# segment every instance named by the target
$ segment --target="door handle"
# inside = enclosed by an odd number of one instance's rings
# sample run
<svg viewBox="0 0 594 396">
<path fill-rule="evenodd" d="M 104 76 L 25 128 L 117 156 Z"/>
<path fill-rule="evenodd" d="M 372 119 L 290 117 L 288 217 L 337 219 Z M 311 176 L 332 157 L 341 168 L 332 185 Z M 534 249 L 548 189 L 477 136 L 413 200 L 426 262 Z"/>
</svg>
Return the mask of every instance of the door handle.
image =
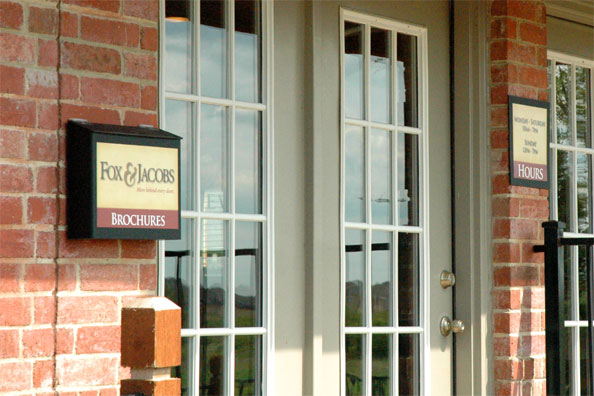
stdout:
<svg viewBox="0 0 594 396">
<path fill-rule="evenodd" d="M 446 337 L 452 332 L 455 334 L 463 333 L 465 329 L 464 321 L 458 320 L 452 320 L 447 316 L 443 316 L 440 322 L 440 331 L 442 336 Z"/>
<path fill-rule="evenodd" d="M 449 271 L 445 270 L 443 270 L 440 275 L 440 283 L 442 288 L 445 289 L 449 287 L 453 287 L 454 286 L 456 282 L 456 278 L 455 274 Z"/>
</svg>

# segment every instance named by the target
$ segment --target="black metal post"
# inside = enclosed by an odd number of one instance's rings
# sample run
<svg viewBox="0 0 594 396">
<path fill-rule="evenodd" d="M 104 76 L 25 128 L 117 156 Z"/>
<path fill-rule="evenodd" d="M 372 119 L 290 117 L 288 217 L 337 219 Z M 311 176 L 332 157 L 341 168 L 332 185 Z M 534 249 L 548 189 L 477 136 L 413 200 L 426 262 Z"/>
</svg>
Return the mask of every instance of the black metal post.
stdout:
<svg viewBox="0 0 594 396">
<path fill-rule="evenodd" d="M 545 241 L 544 245 L 545 255 L 545 284 L 546 348 L 546 367 L 547 395 L 563 395 L 567 394 L 566 380 L 565 376 L 566 370 L 566 341 L 564 322 L 565 318 L 564 305 L 564 268 L 562 256 L 563 253 L 559 243 L 563 233 L 563 225 L 554 220 L 542 224 L 545 232 Z"/>
<path fill-rule="evenodd" d="M 592 288 L 593 276 L 592 246 L 587 246 L 587 260 L 586 264 L 587 268 L 587 301 L 588 323 L 588 361 L 589 375 L 588 384 L 589 388 L 587 393 L 591 395 L 594 390 L 594 332 L 592 327 L 594 319 L 593 302 L 593 292 Z"/>
</svg>

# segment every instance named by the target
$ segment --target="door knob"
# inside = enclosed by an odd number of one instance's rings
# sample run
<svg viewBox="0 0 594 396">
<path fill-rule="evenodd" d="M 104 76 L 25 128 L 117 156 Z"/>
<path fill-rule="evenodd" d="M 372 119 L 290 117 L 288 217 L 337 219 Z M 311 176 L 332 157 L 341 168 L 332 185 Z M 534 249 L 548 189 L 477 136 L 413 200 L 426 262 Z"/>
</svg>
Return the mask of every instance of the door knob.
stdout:
<svg viewBox="0 0 594 396">
<path fill-rule="evenodd" d="M 456 334 L 465 332 L 465 327 L 464 323 L 460 320 L 452 320 L 447 316 L 443 316 L 440 323 L 440 330 L 441 334 L 445 337 L 449 335 L 452 332 Z"/>
<path fill-rule="evenodd" d="M 442 288 L 445 289 L 449 287 L 453 287 L 454 286 L 456 282 L 456 278 L 455 274 L 449 271 L 445 270 L 441 272 L 440 277 L 440 283 Z"/>
</svg>

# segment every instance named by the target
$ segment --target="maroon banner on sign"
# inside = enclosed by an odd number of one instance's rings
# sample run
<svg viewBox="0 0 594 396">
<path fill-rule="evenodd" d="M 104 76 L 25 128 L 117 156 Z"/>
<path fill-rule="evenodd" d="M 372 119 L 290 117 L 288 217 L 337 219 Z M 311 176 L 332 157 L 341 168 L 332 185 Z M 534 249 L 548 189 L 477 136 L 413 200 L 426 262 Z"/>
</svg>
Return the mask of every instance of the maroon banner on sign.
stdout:
<svg viewBox="0 0 594 396">
<path fill-rule="evenodd" d="M 178 211 L 172 210 L 149 210 L 127 209 L 103 208 L 97 208 L 97 227 L 102 228 L 119 228 L 142 229 L 178 229 L 179 223 Z"/>
<path fill-rule="evenodd" d="M 530 163 L 516 161 L 514 164 L 514 177 L 518 179 L 530 180 L 535 181 L 543 182 L 547 182 L 548 180 L 547 166 L 546 165 Z"/>
</svg>

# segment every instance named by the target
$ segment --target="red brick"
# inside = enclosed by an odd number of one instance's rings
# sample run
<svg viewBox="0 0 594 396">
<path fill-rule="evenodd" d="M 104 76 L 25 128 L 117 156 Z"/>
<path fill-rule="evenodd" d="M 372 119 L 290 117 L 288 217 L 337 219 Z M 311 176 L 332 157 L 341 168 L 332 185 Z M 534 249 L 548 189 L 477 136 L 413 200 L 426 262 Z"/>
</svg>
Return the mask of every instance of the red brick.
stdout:
<svg viewBox="0 0 594 396">
<path fill-rule="evenodd" d="M 509 93 L 510 95 L 519 96 L 521 97 L 533 99 L 537 99 L 537 89 L 525 86 L 519 85 L 511 85 L 509 88 Z"/>
<path fill-rule="evenodd" d="M 23 10 L 21 5 L 17 3 L 6 1 L 0 1 L 0 27 L 5 28 L 16 29 L 20 29 L 22 25 L 23 21 Z"/>
<path fill-rule="evenodd" d="M 0 326 L 23 326 L 31 324 L 31 302 L 29 298 L 21 297 L 6 297 L 4 298 L 0 298 Z"/>
<path fill-rule="evenodd" d="M 124 56 L 126 66 L 125 75 L 128 76 L 147 80 L 156 81 L 157 77 L 157 60 L 155 55 L 144 55 L 132 53 L 125 53 Z"/>
<path fill-rule="evenodd" d="M 539 271 L 537 267 L 529 266 L 514 266 L 510 267 L 494 267 L 494 286 L 508 286 L 512 287 L 519 286 L 536 286 L 540 285 L 539 275 Z"/>
<path fill-rule="evenodd" d="M 535 245 L 539 245 L 543 243 L 541 243 L 528 242 L 530 243 L 522 243 L 522 263 L 544 263 L 544 253 L 535 253 L 533 249 Z"/>
<path fill-rule="evenodd" d="M 101 10 L 106 11 L 117 13 L 120 9 L 120 0 L 64 0 L 65 3 L 79 6 L 84 7 L 93 8 Z"/>
<path fill-rule="evenodd" d="M 56 270 L 54 264 L 29 264 L 25 266 L 25 291 L 52 291 L 55 287 L 55 274 Z"/>
<path fill-rule="evenodd" d="M 518 66 L 514 64 L 496 64 L 491 66 L 491 79 L 492 83 L 518 83 Z"/>
<path fill-rule="evenodd" d="M 25 127 L 35 127 L 36 123 L 36 106 L 34 101 L 26 99 L 18 99 L 2 97 L 0 100 L 0 124 L 7 125 L 11 125 Z"/>
<path fill-rule="evenodd" d="M 522 312 L 520 320 L 520 332 L 544 332 L 544 324 L 542 316 L 544 314 L 541 312 Z"/>
<path fill-rule="evenodd" d="M 520 262 L 521 254 L 520 249 L 520 245 L 516 243 L 495 243 L 493 246 L 493 263 L 516 263 Z"/>
<path fill-rule="evenodd" d="M 88 327 L 82 327 L 78 329 L 76 343 L 76 354 L 107 353 L 120 353 L 120 326 L 90 326 Z"/>
<path fill-rule="evenodd" d="M 517 336 L 493 336 L 493 342 L 494 352 L 495 356 L 515 356 L 517 355 L 519 340 Z"/>
<path fill-rule="evenodd" d="M 148 20 L 153 21 L 158 21 L 159 4 L 157 0 L 126 0 L 123 4 L 123 13 L 126 15 Z"/>
<path fill-rule="evenodd" d="M 505 151 L 491 151 L 491 172 L 504 172 L 509 171 L 509 154 L 506 149 Z"/>
<path fill-rule="evenodd" d="M 536 88 L 546 89 L 548 87 L 547 70 L 542 68 L 528 67 L 519 67 L 519 82 L 525 85 L 529 85 Z"/>
<path fill-rule="evenodd" d="M 34 242 L 33 230 L 5 229 L 7 230 L 0 230 L 0 258 L 25 258 L 33 256 Z"/>
<path fill-rule="evenodd" d="M 156 28 L 146 27 L 142 27 L 141 32 L 141 48 L 146 50 L 153 51 L 158 51 L 158 32 Z"/>
<path fill-rule="evenodd" d="M 54 296 L 40 296 L 34 298 L 34 324 L 53 324 L 55 319 L 55 306 L 56 300 Z"/>
<path fill-rule="evenodd" d="M 125 115 L 124 124 L 130 126 L 147 125 L 151 125 L 156 127 L 158 124 L 157 115 L 153 113 L 142 113 L 134 111 L 127 111 Z"/>
<path fill-rule="evenodd" d="M 79 31 L 78 22 L 78 14 L 62 11 L 61 18 L 61 35 L 64 37 L 71 37 L 75 38 L 78 37 L 78 29 Z"/>
<path fill-rule="evenodd" d="M 99 392 L 99 396 L 118 396 L 118 389 L 116 388 L 102 388 Z"/>
<path fill-rule="evenodd" d="M 501 107 L 491 108 L 491 126 L 494 127 L 507 127 L 508 125 L 508 111 L 507 106 L 505 107 Z"/>
<path fill-rule="evenodd" d="M 18 330 L 0 330 L 0 359 L 11 358 L 15 358 L 19 357 L 19 337 Z"/>
<path fill-rule="evenodd" d="M 24 78 L 24 68 L 6 66 L 0 65 L 0 93 L 8 93 L 21 95 L 24 94 L 25 81 Z"/>
<path fill-rule="evenodd" d="M 521 40 L 532 43 L 545 46 L 547 41 L 546 28 L 542 25 L 538 25 L 531 23 L 521 23 L 519 31 Z"/>
<path fill-rule="evenodd" d="M 0 363 L 0 392 L 16 392 L 30 389 L 31 385 L 32 369 L 32 363 L 20 361 L 21 362 Z"/>
<path fill-rule="evenodd" d="M 28 208 L 27 213 L 28 223 L 45 224 L 55 224 L 57 217 L 57 210 L 56 201 L 54 197 L 49 198 L 45 197 L 29 197 L 27 204 Z"/>
<path fill-rule="evenodd" d="M 0 164 L 0 192 L 14 192 L 23 193 L 32 191 L 32 172 L 30 168 L 23 166 L 4 164 Z"/>
<path fill-rule="evenodd" d="M 0 290 L 3 292 L 16 292 L 20 290 L 22 266 L 18 264 L 0 264 Z"/>
<path fill-rule="evenodd" d="M 535 199 L 523 198 L 521 201 L 521 209 L 520 213 L 522 218 L 533 218 L 546 220 L 549 216 L 549 205 L 548 200 L 544 199 Z"/>
<path fill-rule="evenodd" d="M 508 18 L 505 17 L 501 18 L 493 18 L 491 21 L 491 39 L 499 39 L 497 38 L 506 39 L 515 39 L 517 36 L 517 23 L 515 20 Z"/>
<path fill-rule="evenodd" d="M 56 167 L 38 167 L 37 172 L 35 191 L 42 193 L 55 193 L 57 190 L 57 171 Z"/>
<path fill-rule="evenodd" d="M 141 105 L 142 109 L 149 110 L 157 110 L 158 98 L 158 92 L 157 87 L 153 86 L 147 86 L 142 88 L 141 93 Z"/>
<path fill-rule="evenodd" d="M 139 274 L 140 278 L 139 283 L 139 288 L 142 290 L 156 290 L 157 276 L 157 268 L 155 264 L 146 264 L 144 265 L 140 265 L 140 269 Z"/>
<path fill-rule="evenodd" d="M 53 130 L 58 130 L 58 106 L 52 102 L 49 103 L 45 102 L 40 102 L 39 107 L 39 113 L 38 128 L 42 129 Z"/>
<path fill-rule="evenodd" d="M 38 231 L 37 234 L 36 253 L 36 257 L 41 258 L 54 258 L 56 253 L 55 236 L 55 232 L 44 232 Z"/>
<path fill-rule="evenodd" d="M 33 386 L 36 388 L 47 388 L 51 387 L 53 382 L 54 366 L 54 362 L 51 360 L 39 360 L 34 362 L 33 379 Z"/>
<path fill-rule="evenodd" d="M 61 80 L 61 94 L 62 99 L 79 99 L 79 81 L 77 76 L 67 74 L 63 74 L 60 76 Z"/>
<path fill-rule="evenodd" d="M 544 288 L 536 288 L 532 287 L 534 288 L 525 289 L 523 294 L 522 303 L 522 308 L 535 309 L 545 309 L 545 293 Z"/>
<path fill-rule="evenodd" d="M 135 24 L 130 24 L 118 21 L 83 16 L 81 19 L 81 38 L 90 41 L 98 42 L 121 46 L 128 46 L 137 47 L 139 42 L 139 27 Z"/>
<path fill-rule="evenodd" d="M 81 88 L 82 100 L 88 103 L 103 104 L 127 107 L 140 107 L 140 89 L 139 85 L 135 83 L 116 81 L 107 79 L 83 77 L 81 81 Z"/>
<path fill-rule="evenodd" d="M 497 197 L 492 199 L 492 217 L 519 217 L 520 211 L 520 199 L 513 197 Z"/>
<path fill-rule="evenodd" d="M 533 21 L 537 19 L 538 13 L 537 2 L 528 0 L 529 1 L 509 0 L 507 8 L 507 15 L 514 17 L 528 20 Z"/>
<path fill-rule="evenodd" d="M 0 129 L 0 157 L 5 158 L 25 158 L 25 150 L 26 146 L 25 139 L 26 134 L 24 132 Z"/>
<path fill-rule="evenodd" d="M 148 259 L 156 257 L 156 242 L 151 240 L 121 240 L 122 254 L 122 258 L 148 258 Z"/>
<path fill-rule="evenodd" d="M 31 97 L 53 99 L 58 99 L 58 75 L 56 71 L 28 69 L 26 73 L 28 84 L 27 95 Z"/>
<path fill-rule="evenodd" d="M 23 212 L 22 207 L 22 200 L 20 197 L 6 196 L 0 196 L 0 224 L 22 224 L 23 220 L 22 216 Z"/>
<path fill-rule="evenodd" d="M 30 37 L 25 37 L 17 35 L 0 32 L 0 48 L 3 48 L 0 52 L 0 60 L 32 64 L 35 60 L 35 39 Z"/>
<path fill-rule="evenodd" d="M 41 66 L 48 66 L 55 67 L 58 62 L 58 48 L 56 40 L 45 40 L 39 39 L 38 42 L 39 49 L 39 53 L 38 64 Z"/>
<path fill-rule="evenodd" d="M 74 353 L 74 348 L 75 342 L 74 337 L 74 333 L 73 329 L 67 328 L 59 328 L 57 331 L 57 344 L 56 349 L 58 354 L 70 354 Z"/>
<path fill-rule="evenodd" d="M 80 274 L 81 290 L 98 291 L 105 291 L 114 290 L 118 291 L 129 290 L 136 290 L 138 287 L 138 265 L 114 264 L 96 265 L 86 265 L 82 264 L 80 270 Z"/>
<path fill-rule="evenodd" d="M 530 45 L 522 44 L 515 42 L 508 42 L 508 60 L 515 61 L 520 63 L 533 64 L 537 64 L 536 47 Z"/>
<path fill-rule="evenodd" d="M 74 264 L 60 264 L 59 268 L 59 272 L 58 285 L 60 291 L 71 291 L 76 289 L 77 266 Z"/>
<path fill-rule="evenodd" d="M 47 34 L 56 34 L 58 30 L 58 14 L 56 8 L 47 8 L 29 7 L 29 31 L 34 33 Z"/>
<path fill-rule="evenodd" d="M 53 355 L 54 345 L 53 329 L 49 328 L 50 329 L 25 329 L 23 332 L 23 357 L 45 357 Z"/>
<path fill-rule="evenodd" d="M 101 296 L 85 295 L 83 296 L 65 296 L 59 298 L 58 311 L 58 324 L 112 323 L 119 321 L 119 310 L 117 298 L 112 296 Z"/>
<path fill-rule="evenodd" d="M 514 380 L 518 380 L 523 378 L 523 363 L 517 360 L 507 359 L 502 360 L 498 359 L 494 361 L 495 379 Z"/>
<path fill-rule="evenodd" d="M 546 345 L 544 335 L 525 335 L 520 337 L 520 354 L 523 356 L 540 355 L 545 353 Z"/>
<path fill-rule="evenodd" d="M 78 240 L 72 239 L 68 239 L 65 232 L 60 232 L 60 251 L 61 257 L 68 258 L 117 258 L 119 255 L 119 249 L 117 240 L 98 240 L 84 239 Z"/>
<path fill-rule="evenodd" d="M 514 333 L 518 333 L 520 330 L 520 312 L 507 312 L 505 313 L 494 313 L 494 333 L 503 333 L 507 334 Z"/>
<path fill-rule="evenodd" d="M 28 142 L 29 160 L 54 162 L 58 160 L 58 141 L 55 133 L 30 133 L 29 135 Z"/>
<path fill-rule="evenodd" d="M 115 124 L 120 124 L 120 117 L 118 112 L 114 110 L 104 109 L 99 107 L 78 105 L 63 103 L 62 106 L 62 120 L 65 124 L 67 120 L 74 118 L 79 118 L 88 120 L 90 122 L 97 122 Z"/>
<path fill-rule="evenodd" d="M 62 43 L 62 66 L 68 68 L 114 74 L 120 74 L 121 70 L 121 56 L 117 50 L 68 42 Z"/>
<path fill-rule="evenodd" d="M 75 387 L 105 385 L 116 385 L 118 378 L 118 373 L 119 359 L 114 357 L 99 357 L 93 356 L 89 357 L 73 356 L 69 356 L 58 360 L 56 369 L 57 373 L 57 379 L 62 386 L 67 387 Z"/>
</svg>

